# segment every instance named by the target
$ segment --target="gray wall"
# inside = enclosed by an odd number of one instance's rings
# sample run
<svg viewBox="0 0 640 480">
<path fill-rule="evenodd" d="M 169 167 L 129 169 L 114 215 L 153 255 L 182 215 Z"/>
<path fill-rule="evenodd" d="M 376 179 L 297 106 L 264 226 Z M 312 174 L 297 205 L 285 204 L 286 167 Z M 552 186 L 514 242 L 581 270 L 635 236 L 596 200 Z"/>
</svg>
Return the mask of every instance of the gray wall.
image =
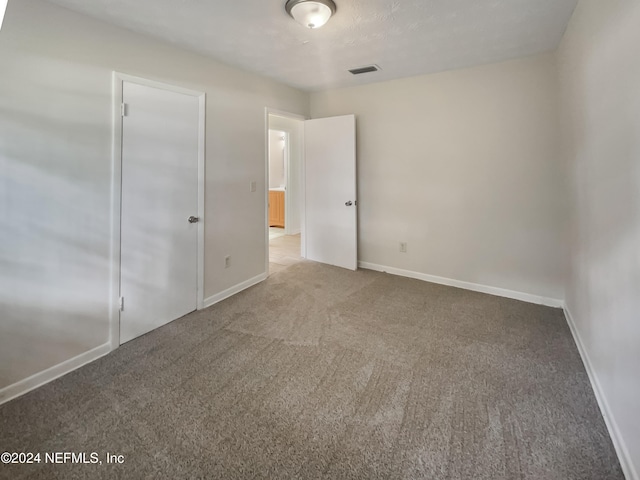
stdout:
<svg viewBox="0 0 640 480">
<path fill-rule="evenodd" d="M 312 93 L 311 111 L 313 118 L 353 113 L 357 116 L 359 217 L 359 256 L 361 261 L 555 299 L 563 299 L 563 262 L 564 254 L 562 230 L 565 197 L 559 147 L 556 68 L 553 53 L 508 62 L 357 87 Z M 399 253 L 400 241 L 408 243 L 408 253 Z"/>
<path fill-rule="evenodd" d="M 633 0 L 582 0 L 577 7 L 558 53 L 562 99 L 562 124 L 564 128 L 564 153 L 571 182 L 570 194 L 571 198 L 569 269 L 566 303 L 597 391 L 629 480 L 640 479 L 640 173 L 640 2 Z"/>
<path fill-rule="evenodd" d="M 640 4 L 634 0 L 581 0 L 557 56 L 560 78 L 558 89 L 555 55 L 549 54 L 492 65 L 321 93 L 307 94 L 37 0 L 11 1 L 0 37 L 0 359 L 0 389 L 108 342 L 111 145 L 111 70 L 115 70 L 207 92 L 207 187 L 205 296 L 211 296 L 264 272 L 265 159 L 264 106 L 315 117 L 356 113 L 358 120 L 360 219 L 360 256 L 363 261 L 548 297 L 564 298 L 564 277 L 568 309 L 628 475 L 640 468 L 639 382 L 640 242 L 640 55 Z M 233 268 L 223 269 L 223 256 L 234 256 Z M 408 242 L 408 254 L 398 252 L 398 241 Z M 258 191 L 251 195 L 248 183 L 257 181 Z M 568 242 L 565 233 L 565 219 L 570 219 Z M 566 206 L 565 174 L 570 188 Z"/>
<path fill-rule="evenodd" d="M 112 70 L 207 92 L 206 159 L 205 298 L 265 272 L 265 106 L 308 116 L 308 94 L 226 66 L 205 57 L 166 45 L 44 2 L 27 0 L 10 2 L 0 37 L 0 316 L 0 389 L 108 342 L 111 157 L 112 133 Z M 224 255 L 233 256 L 232 268 L 224 269 Z M 250 181 L 257 181 L 258 192 L 250 193 Z"/>
</svg>

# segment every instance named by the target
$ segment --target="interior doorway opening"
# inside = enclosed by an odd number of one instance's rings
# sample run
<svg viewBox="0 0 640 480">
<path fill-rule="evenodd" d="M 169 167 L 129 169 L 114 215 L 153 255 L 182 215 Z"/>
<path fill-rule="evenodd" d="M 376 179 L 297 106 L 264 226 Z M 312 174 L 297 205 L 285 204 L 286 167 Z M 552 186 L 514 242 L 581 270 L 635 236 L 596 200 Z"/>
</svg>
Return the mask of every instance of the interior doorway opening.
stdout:
<svg viewBox="0 0 640 480">
<path fill-rule="evenodd" d="M 354 114 L 306 120 L 302 117 L 271 110 L 267 108 L 265 112 L 265 141 L 267 153 L 265 157 L 266 186 L 265 201 L 266 206 L 265 219 L 266 271 L 273 273 L 300 261 L 302 258 L 351 270 L 358 269 L 357 187 L 356 166 L 356 118 Z M 269 239 L 269 208 L 276 208 L 275 201 L 269 203 L 269 170 L 270 130 L 274 130 L 271 143 L 282 142 L 284 137 L 284 148 L 288 155 L 274 148 L 274 164 L 283 162 L 281 156 L 285 159 L 282 165 L 286 178 L 284 190 L 284 233 L 283 237 Z M 285 242 L 279 238 L 295 240 L 295 254 L 290 250 L 278 251 L 278 243 Z M 276 180 L 274 186 L 280 186 Z"/>
<path fill-rule="evenodd" d="M 267 260 L 267 270 L 270 275 L 302 261 L 303 214 L 304 210 L 303 199 L 303 144 L 304 118 L 280 112 L 276 113 L 267 109 Z"/>
<path fill-rule="evenodd" d="M 289 142 L 288 133 L 281 130 L 269 129 L 269 154 L 268 158 L 269 168 L 269 174 L 268 178 L 269 184 L 269 213 L 268 217 L 269 227 L 269 236 L 270 240 L 286 234 L 285 210 L 287 183 L 287 173 L 289 150 Z"/>
</svg>

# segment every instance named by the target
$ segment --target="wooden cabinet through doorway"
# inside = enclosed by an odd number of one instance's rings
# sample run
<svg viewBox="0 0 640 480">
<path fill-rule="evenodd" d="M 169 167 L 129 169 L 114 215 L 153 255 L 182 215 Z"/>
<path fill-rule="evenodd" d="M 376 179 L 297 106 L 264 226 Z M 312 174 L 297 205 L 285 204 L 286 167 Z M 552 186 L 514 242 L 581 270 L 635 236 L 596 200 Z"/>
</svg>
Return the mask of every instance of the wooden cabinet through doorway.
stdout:
<svg viewBox="0 0 640 480">
<path fill-rule="evenodd" d="M 269 227 L 279 227 L 284 228 L 285 224 L 285 200 L 284 191 L 277 191 L 269 190 Z"/>
</svg>

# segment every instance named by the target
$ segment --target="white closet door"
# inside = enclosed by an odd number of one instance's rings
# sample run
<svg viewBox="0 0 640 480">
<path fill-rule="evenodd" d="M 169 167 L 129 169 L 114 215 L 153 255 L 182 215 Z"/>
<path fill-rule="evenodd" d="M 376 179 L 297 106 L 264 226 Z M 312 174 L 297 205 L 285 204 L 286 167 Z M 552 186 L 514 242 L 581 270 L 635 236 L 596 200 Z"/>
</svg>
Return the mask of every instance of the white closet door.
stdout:
<svg viewBox="0 0 640 480">
<path fill-rule="evenodd" d="M 198 155 L 199 105 L 197 97 L 124 81 L 123 86 L 123 98 L 126 110 L 122 125 L 122 201 L 121 224 L 121 292 L 124 304 L 120 319 L 120 344 L 128 341 L 195 310 L 197 306 L 197 223 L 190 223 L 189 218 L 198 216 Z"/>
</svg>

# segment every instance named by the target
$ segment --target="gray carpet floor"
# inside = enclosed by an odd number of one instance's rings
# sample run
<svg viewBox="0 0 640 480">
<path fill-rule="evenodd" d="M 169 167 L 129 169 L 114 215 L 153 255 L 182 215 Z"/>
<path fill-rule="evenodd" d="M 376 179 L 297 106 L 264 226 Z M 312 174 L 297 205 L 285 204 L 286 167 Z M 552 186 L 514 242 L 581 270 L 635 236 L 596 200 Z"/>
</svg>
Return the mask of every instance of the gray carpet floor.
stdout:
<svg viewBox="0 0 640 480">
<path fill-rule="evenodd" d="M 0 465 L 0 478 L 45 478 L 396 479 L 595 479 L 623 479 L 623 475 L 571 334 L 561 310 L 365 270 L 354 272 L 303 261 L 271 276 L 268 280 L 206 310 L 196 312 L 126 344 L 109 355 L 0 407 L 0 451 L 45 452 L 97 452 L 101 460 L 107 452 L 124 455 L 125 464 Z"/>
</svg>

